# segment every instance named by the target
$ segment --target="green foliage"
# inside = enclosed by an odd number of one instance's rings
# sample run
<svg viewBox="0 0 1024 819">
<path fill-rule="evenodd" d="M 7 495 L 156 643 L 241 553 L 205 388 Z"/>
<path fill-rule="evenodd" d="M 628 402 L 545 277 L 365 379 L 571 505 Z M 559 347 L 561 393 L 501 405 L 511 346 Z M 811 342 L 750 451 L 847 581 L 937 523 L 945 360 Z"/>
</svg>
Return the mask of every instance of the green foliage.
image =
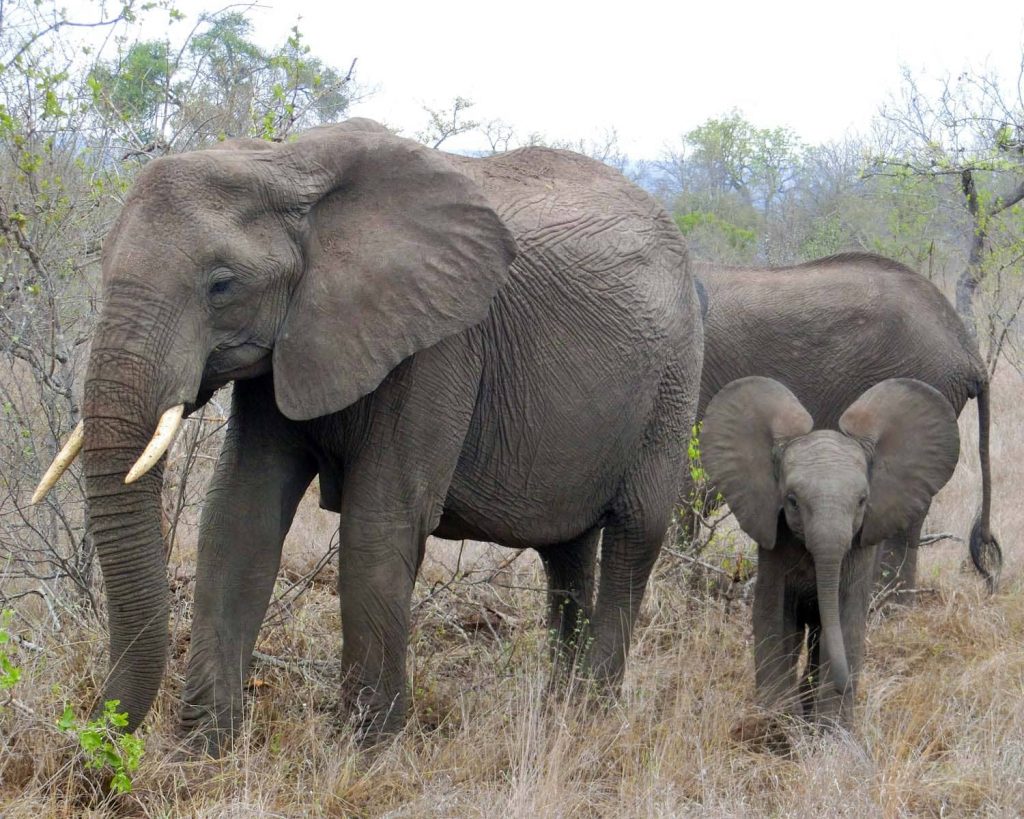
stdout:
<svg viewBox="0 0 1024 819">
<path fill-rule="evenodd" d="M 705 483 L 706 478 L 706 473 L 703 467 L 701 455 L 700 442 L 700 433 L 702 426 L 702 422 L 698 422 L 692 426 L 687 452 L 688 454 L 688 463 L 691 480 L 695 486 Z"/>
<path fill-rule="evenodd" d="M 906 174 L 900 174 L 893 177 L 869 177 L 863 182 L 865 194 L 871 196 L 870 211 L 872 221 L 862 240 L 869 250 L 896 259 L 918 270 L 923 270 L 930 255 L 935 251 L 934 242 L 944 234 L 943 213 L 936 205 L 944 197 L 943 180 Z"/>
<path fill-rule="evenodd" d="M 702 514 L 710 508 L 716 508 L 724 503 L 724 498 L 718 491 L 708 486 L 708 476 L 703 466 L 700 442 L 700 434 L 702 427 L 702 422 L 697 422 L 692 428 L 687 450 L 689 474 L 692 484 L 688 502 L 691 508 L 697 512 Z"/>
<path fill-rule="evenodd" d="M 465 119 L 464 114 L 474 106 L 474 101 L 457 95 L 451 102 L 448 109 L 434 109 L 425 106 L 424 110 L 428 115 L 428 122 L 425 128 L 416 133 L 416 138 L 421 142 L 432 147 L 437 148 L 449 139 L 463 133 L 476 129 L 480 123 L 471 119 Z"/>
<path fill-rule="evenodd" d="M 720 562 L 720 567 L 726 572 L 732 576 L 734 582 L 744 582 L 753 576 L 756 571 L 757 564 L 749 555 L 745 554 L 740 550 L 736 550 L 733 554 L 723 556 Z"/>
<path fill-rule="evenodd" d="M 292 100 L 293 107 L 301 97 L 315 110 L 320 121 L 334 120 L 343 113 L 349 104 L 349 97 L 345 90 L 347 79 L 336 70 L 324 64 L 321 60 L 310 55 L 310 49 L 304 42 L 299 28 L 295 26 L 282 49 L 271 58 L 270 64 L 284 75 L 277 83 Z"/>
<path fill-rule="evenodd" d="M 153 139 L 156 135 L 151 128 L 160 108 L 168 100 L 172 70 L 168 42 L 142 41 L 132 45 L 120 60 L 97 64 L 86 79 L 97 108 L 124 122 L 137 124 L 144 131 L 137 136 L 142 139 Z"/>
<path fill-rule="evenodd" d="M 121 794 L 130 792 L 132 788 L 131 776 L 138 768 L 144 753 L 144 739 L 122 731 L 128 725 L 128 715 L 117 710 L 120 700 L 106 700 L 103 711 L 95 719 L 83 721 L 78 718 L 70 705 L 66 705 L 56 725 L 60 730 L 76 737 L 87 768 L 95 770 L 108 769 L 112 775 L 109 783 L 111 791 Z"/>
<path fill-rule="evenodd" d="M 803 258 L 812 259 L 831 255 L 839 252 L 850 243 L 850 237 L 839 214 L 833 213 L 818 217 L 812 220 L 809 231 L 800 244 L 800 254 Z"/>
<path fill-rule="evenodd" d="M 674 546 L 680 550 L 696 554 L 702 552 L 709 544 L 712 533 L 702 540 L 699 536 L 700 522 L 724 504 L 724 499 L 719 492 L 709 485 L 708 477 L 703 466 L 700 442 L 700 432 L 703 423 L 699 422 L 692 427 L 687 449 L 687 459 L 690 483 L 689 492 L 683 503 L 674 510 L 673 521 L 675 528 Z"/>
<path fill-rule="evenodd" d="M 267 59 L 262 50 L 248 38 L 251 34 L 252 25 L 243 12 L 234 11 L 213 18 L 210 27 L 192 39 L 188 47 L 190 53 L 195 57 L 209 62 L 211 75 L 217 76 L 223 85 L 245 82 Z"/>
<path fill-rule="evenodd" d="M 774 262 L 779 254 L 772 234 L 776 217 L 794 198 L 802 166 L 803 145 L 794 132 L 785 128 L 758 128 L 736 111 L 725 116 L 709 119 L 683 136 L 681 152 L 673 154 L 661 166 L 676 194 L 670 204 L 681 230 L 686 233 L 696 254 L 725 263 L 752 263 L 759 252 Z"/>
<path fill-rule="evenodd" d="M 13 615 L 13 610 L 3 610 L 0 614 L 0 690 L 10 690 L 18 683 L 21 677 L 21 669 L 15 665 L 5 649 L 11 638 L 8 628 Z"/>
<path fill-rule="evenodd" d="M 687 147 L 687 160 L 697 173 L 714 189 L 737 194 L 748 204 L 764 212 L 769 211 L 790 181 L 799 162 L 799 154 L 802 144 L 794 132 L 785 128 L 757 128 L 734 109 L 728 116 L 710 119 L 685 135 L 684 142 Z"/>
<path fill-rule="evenodd" d="M 192 96 L 211 106 L 214 120 L 219 120 L 221 133 L 253 136 L 269 140 L 283 140 L 296 128 L 337 120 L 346 111 L 350 102 L 350 75 L 344 75 L 312 55 L 299 27 L 293 26 L 283 46 L 274 51 L 265 51 L 250 40 L 251 24 L 242 12 L 233 12 L 216 17 L 207 31 L 193 39 L 190 48 L 200 82 Z"/>
<path fill-rule="evenodd" d="M 687 236 L 693 236 L 698 230 L 718 234 L 727 246 L 735 250 L 742 251 L 752 250 L 756 245 L 757 237 L 757 231 L 731 223 L 714 212 L 697 210 L 675 214 L 674 219 L 681 232 Z"/>
<path fill-rule="evenodd" d="M 267 51 L 252 40 L 252 25 L 244 11 L 229 11 L 203 16 L 183 47 L 171 47 L 168 41 L 138 41 L 128 46 L 116 59 L 99 60 L 89 73 L 86 82 L 94 109 L 129 143 L 145 154 L 198 147 L 227 136 L 247 136 L 281 141 L 296 129 L 335 120 L 346 111 L 351 100 L 351 69 L 345 76 L 312 54 L 297 26 L 292 28 L 283 46 Z"/>
</svg>

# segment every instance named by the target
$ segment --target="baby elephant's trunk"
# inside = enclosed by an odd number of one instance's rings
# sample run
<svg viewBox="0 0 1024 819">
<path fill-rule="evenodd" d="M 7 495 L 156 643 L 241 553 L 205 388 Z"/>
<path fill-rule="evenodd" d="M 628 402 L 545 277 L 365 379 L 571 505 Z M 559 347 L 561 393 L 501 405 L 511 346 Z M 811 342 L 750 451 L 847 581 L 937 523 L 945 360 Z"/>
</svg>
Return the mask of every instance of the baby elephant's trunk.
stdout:
<svg viewBox="0 0 1024 819">
<path fill-rule="evenodd" d="M 819 611 L 821 620 L 822 636 L 832 679 L 839 694 L 843 695 L 847 690 L 850 683 L 850 676 L 839 611 L 839 587 L 843 554 L 833 557 L 819 557 L 815 559 Z"/>
</svg>

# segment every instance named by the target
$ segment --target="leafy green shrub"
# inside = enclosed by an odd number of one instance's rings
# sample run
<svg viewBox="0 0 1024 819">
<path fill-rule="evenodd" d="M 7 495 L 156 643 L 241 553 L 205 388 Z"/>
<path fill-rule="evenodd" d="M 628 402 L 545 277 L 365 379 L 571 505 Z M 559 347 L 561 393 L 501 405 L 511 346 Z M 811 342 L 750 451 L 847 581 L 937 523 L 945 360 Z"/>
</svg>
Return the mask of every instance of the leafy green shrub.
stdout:
<svg viewBox="0 0 1024 819">
<path fill-rule="evenodd" d="M 94 770 L 109 769 L 114 773 L 109 783 L 111 791 L 120 794 L 132 791 L 131 774 L 137 770 L 144 752 L 144 739 L 122 731 L 128 724 L 128 713 L 118 712 L 119 700 L 106 700 L 103 712 L 94 719 L 83 722 L 78 719 L 70 705 L 66 705 L 57 725 L 60 730 L 76 736 L 85 760 L 86 767 Z"/>
<path fill-rule="evenodd" d="M 724 499 L 716 489 L 709 485 L 707 475 L 703 466 L 699 438 L 702 424 L 698 421 L 692 428 L 687 452 L 688 456 L 689 481 L 688 493 L 682 504 L 676 508 L 674 515 L 675 532 L 674 545 L 681 550 L 697 554 L 704 550 L 709 544 L 718 522 L 708 520 L 724 503 Z M 706 531 L 706 536 L 702 538 L 702 526 Z"/>
<path fill-rule="evenodd" d="M 4 647 L 9 643 L 11 639 L 7 628 L 13 616 L 13 610 L 3 610 L 0 614 L 0 690 L 7 691 L 13 688 L 18 682 L 21 676 L 21 670 L 13 662 Z"/>
</svg>

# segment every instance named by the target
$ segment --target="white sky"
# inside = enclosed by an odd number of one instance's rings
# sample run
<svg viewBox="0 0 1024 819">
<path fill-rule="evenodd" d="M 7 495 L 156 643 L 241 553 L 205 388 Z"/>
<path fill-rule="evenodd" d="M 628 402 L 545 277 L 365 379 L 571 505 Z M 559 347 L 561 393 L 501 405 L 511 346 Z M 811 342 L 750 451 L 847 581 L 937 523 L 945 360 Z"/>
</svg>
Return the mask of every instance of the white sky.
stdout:
<svg viewBox="0 0 1024 819">
<path fill-rule="evenodd" d="M 1017 79 L 1024 45 L 1024 1 L 1010 0 L 907 2 L 903 0 L 839 2 L 800 0 L 676 0 L 670 3 L 647 0 L 568 2 L 553 0 L 390 2 L 384 0 L 264 0 L 250 12 L 258 42 L 279 45 L 297 20 L 314 54 L 344 71 L 356 56 L 358 80 L 379 90 L 351 113 L 371 117 L 412 134 L 427 122 L 422 106 L 442 107 L 457 94 L 474 100 L 473 119 L 502 118 L 523 135 L 537 131 L 551 138 L 592 138 L 614 127 L 624 150 L 635 159 L 656 158 L 687 129 L 736 107 L 759 127 L 787 125 L 810 143 L 841 137 L 848 128 L 865 129 L 880 103 L 898 86 L 900 65 L 935 78 L 971 67 L 996 69 L 1005 79 Z M 214 0 L 181 0 L 176 4 L 189 15 L 222 7 Z M 478 137 L 445 147 L 484 147 Z"/>
</svg>

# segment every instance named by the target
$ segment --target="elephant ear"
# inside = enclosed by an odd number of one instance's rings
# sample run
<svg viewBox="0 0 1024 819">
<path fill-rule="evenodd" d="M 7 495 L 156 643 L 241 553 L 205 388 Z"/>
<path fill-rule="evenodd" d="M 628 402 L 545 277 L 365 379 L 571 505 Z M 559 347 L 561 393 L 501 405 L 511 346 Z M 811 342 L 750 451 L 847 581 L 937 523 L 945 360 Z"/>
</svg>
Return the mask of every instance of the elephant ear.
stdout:
<svg viewBox="0 0 1024 819">
<path fill-rule="evenodd" d="M 913 379 L 889 379 L 870 388 L 844 412 L 839 421 L 839 428 L 843 433 L 860 441 L 869 455 L 870 471 L 868 506 L 864 518 L 861 540 L 866 545 L 875 544 L 906 529 L 911 522 L 925 513 L 932 498 L 952 475 L 959 457 L 959 435 L 955 411 L 947 400 L 931 386 Z"/>
<path fill-rule="evenodd" d="M 272 181 L 278 199 L 297 200 L 297 209 L 308 214 L 305 267 L 289 301 L 287 314 L 274 344 L 273 365 L 277 404 L 288 418 L 304 420 L 341 410 L 373 390 L 401 360 L 483 320 L 494 296 L 505 281 L 516 251 L 512 236 L 473 180 L 457 170 L 441 153 L 393 135 L 372 121 L 357 120 L 339 125 L 318 128 L 279 148 L 275 165 L 282 172 Z"/>
<path fill-rule="evenodd" d="M 763 548 L 772 549 L 775 544 L 781 501 L 776 475 L 776 449 L 790 439 L 810 433 L 814 426 L 811 416 L 789 389 L 773 379 L 755 376 L 734 380 L 714 396 L 705 413 L 700 441 L 703 464 L 710 480 L 724 496 L 743 530 Z"/>
</svg>

